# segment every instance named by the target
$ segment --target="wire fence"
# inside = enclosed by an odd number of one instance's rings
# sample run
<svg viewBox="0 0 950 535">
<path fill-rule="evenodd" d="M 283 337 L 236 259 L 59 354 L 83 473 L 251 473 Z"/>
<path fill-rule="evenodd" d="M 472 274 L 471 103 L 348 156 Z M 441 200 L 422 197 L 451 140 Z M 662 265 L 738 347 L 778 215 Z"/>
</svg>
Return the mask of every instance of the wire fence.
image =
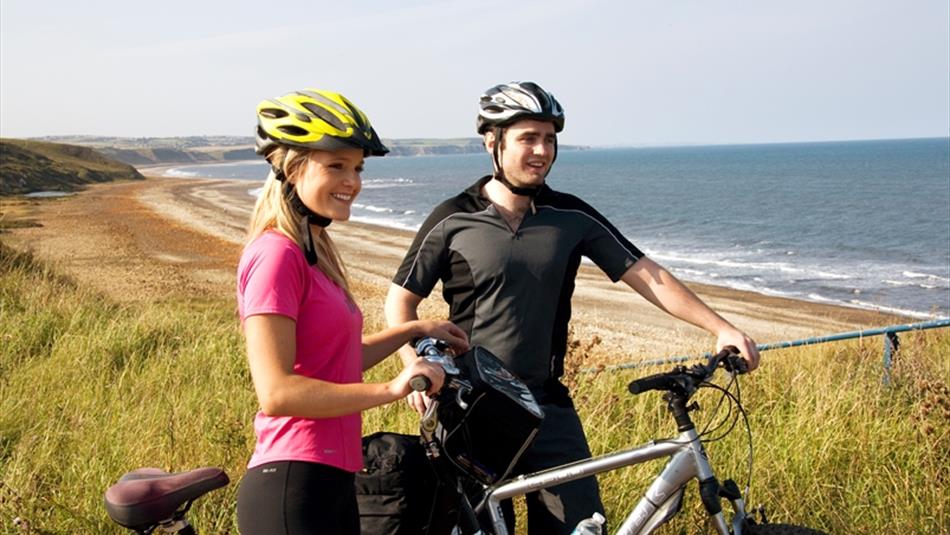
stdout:
<svg viewBox="0 0 950 535">
<path fill-rule="evenodd" d="M 887 385 L 890 381 L 890 372 L 893 362 L 894 355 L 898 351 L 900 344 L 898 333 L 931 329 L 950 327 L 950 318 L 917 323 L 895 325 L 858 331 L 854 331 L 801 339 L 757 345 L 759 352 L 852 339 L 858 339 L 876 336 L 884 336 L 884 352 L 883 359 L 884 375 L 883 380 Z M 588 373 L 629 369 L 680 363 L 698 359 L 702 356 L 673 356 L 665 358 L 640 361 L 603 367 L 582 369 L 581 372 Z"/>
</svg>

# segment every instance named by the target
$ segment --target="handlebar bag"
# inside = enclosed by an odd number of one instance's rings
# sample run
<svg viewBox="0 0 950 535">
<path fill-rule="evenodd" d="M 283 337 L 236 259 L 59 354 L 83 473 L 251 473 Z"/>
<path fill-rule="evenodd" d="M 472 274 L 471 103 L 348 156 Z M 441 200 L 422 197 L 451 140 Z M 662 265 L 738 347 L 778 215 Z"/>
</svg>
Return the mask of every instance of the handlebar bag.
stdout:
<svg viewBox="0 0 950 535">
<path fill-rule="evenodd" d="M 456 401 L 454 391 L 442 395 L 449 399 L 440 398 L 436 435 L 444 452 L 452 462 L 470 476 L 485 484 L 492 484 L 506 477 L 523 453 L 530 445 L 539 430 L 544 414 L 528 387 L 511 373 L 496 356 L 481 346 L 476 346 L 455 360 L 463 378 L 471 384 L 473 390 L 462 397 L 468 408 L 463 409 Z"/>
</svg>

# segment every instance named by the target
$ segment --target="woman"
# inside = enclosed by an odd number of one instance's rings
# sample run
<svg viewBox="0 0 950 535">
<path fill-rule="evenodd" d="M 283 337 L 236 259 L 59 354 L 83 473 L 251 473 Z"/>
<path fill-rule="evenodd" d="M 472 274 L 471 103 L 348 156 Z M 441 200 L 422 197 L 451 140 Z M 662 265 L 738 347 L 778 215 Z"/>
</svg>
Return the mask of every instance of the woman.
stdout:
<svg viewBox="0 0 950 535">
<path fill-rule="evenodd" d="M 325 228 L 332 220 L 348 220 L 353 201 L 360 191 L 364 156 L 381 156 L 387 152 L 365 115 L 341 94 L 309 89 L 258 104 L 257 150 L 273 167 L 251 217 L 246 245 L 238 269 L 238 305 L 246 342 L 250 370 L 261 409 L 255 419 L 256 447 L 238 494 L 238 523 L 243 534 L 317 533 L 358 534 L 360 528 L 352 475 L 362 467 L 360 411 L 405 397 L 411 390 L 408 382 L 414 375 L 426 375 L 436 391 L 443 381 L 443 370 L 420 359 L 387 383 L 363 384 L 360 374 L 415 337 L 434 336 L 449 341 L 458 351 L 467 349 L 465 333 L 449 322 L 414 321 L 361 338 L 362 316 L 349 290 L 342 262 Z"/>
</svg>

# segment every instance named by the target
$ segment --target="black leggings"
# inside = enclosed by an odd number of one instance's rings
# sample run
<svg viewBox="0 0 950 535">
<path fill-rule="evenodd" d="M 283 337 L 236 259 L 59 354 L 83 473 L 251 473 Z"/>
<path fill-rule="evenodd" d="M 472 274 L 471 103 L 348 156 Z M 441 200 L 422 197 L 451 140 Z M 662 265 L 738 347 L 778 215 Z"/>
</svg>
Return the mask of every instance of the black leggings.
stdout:
<svg viewBox="0 0 950 535">
<path fill-rule="evenodd" d="M 302 535 L 306 534 L 349 535 L 360 535 L 359 515 L 354 486 L 354 474 L 326 465 L 296 461 L 280 461 L 257 466 L 248 470 L 241 482 L 238 494 L 237 507 L 239 530 L 242 535 Z"/>
</svg>

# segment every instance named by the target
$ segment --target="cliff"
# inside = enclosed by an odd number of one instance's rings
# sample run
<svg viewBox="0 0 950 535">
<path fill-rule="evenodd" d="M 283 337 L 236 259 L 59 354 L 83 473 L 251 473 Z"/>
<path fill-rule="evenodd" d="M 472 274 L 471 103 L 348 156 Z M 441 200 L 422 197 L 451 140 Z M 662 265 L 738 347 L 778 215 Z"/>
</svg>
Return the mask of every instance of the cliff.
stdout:
<svg viewBox="0 0 950 535">
<path fill-rule="evenodd" d="M 0 194 L 20 194 L 38 191 L 77 191 L 87 184 L 124 179 L 143 179 L 144 177 L 132 166 L 107 157 L 92 148 L 66 144 L 8 138 L 0 138 Z"/>
<path fill-rule="evenodd" d="M 134 138 L 87 136 L 56 136 L 39 138 L 44 141 L 75 144 L 94 148 L 102 154 L 119 161 L 133 165 L 209 163 L 255 159 L 254 138 L 238 136 L 194 136 L 171 138 Z M 435 139 L 427 138 L 383 139 L 384 143 L 389 147 L 391 156 L 411 156 L 477 153 L 484 151 L 481 138 L 467 138 Z M 559 150 L 575 150 L 587 147 L 561 145 Z"/>
</svg>

